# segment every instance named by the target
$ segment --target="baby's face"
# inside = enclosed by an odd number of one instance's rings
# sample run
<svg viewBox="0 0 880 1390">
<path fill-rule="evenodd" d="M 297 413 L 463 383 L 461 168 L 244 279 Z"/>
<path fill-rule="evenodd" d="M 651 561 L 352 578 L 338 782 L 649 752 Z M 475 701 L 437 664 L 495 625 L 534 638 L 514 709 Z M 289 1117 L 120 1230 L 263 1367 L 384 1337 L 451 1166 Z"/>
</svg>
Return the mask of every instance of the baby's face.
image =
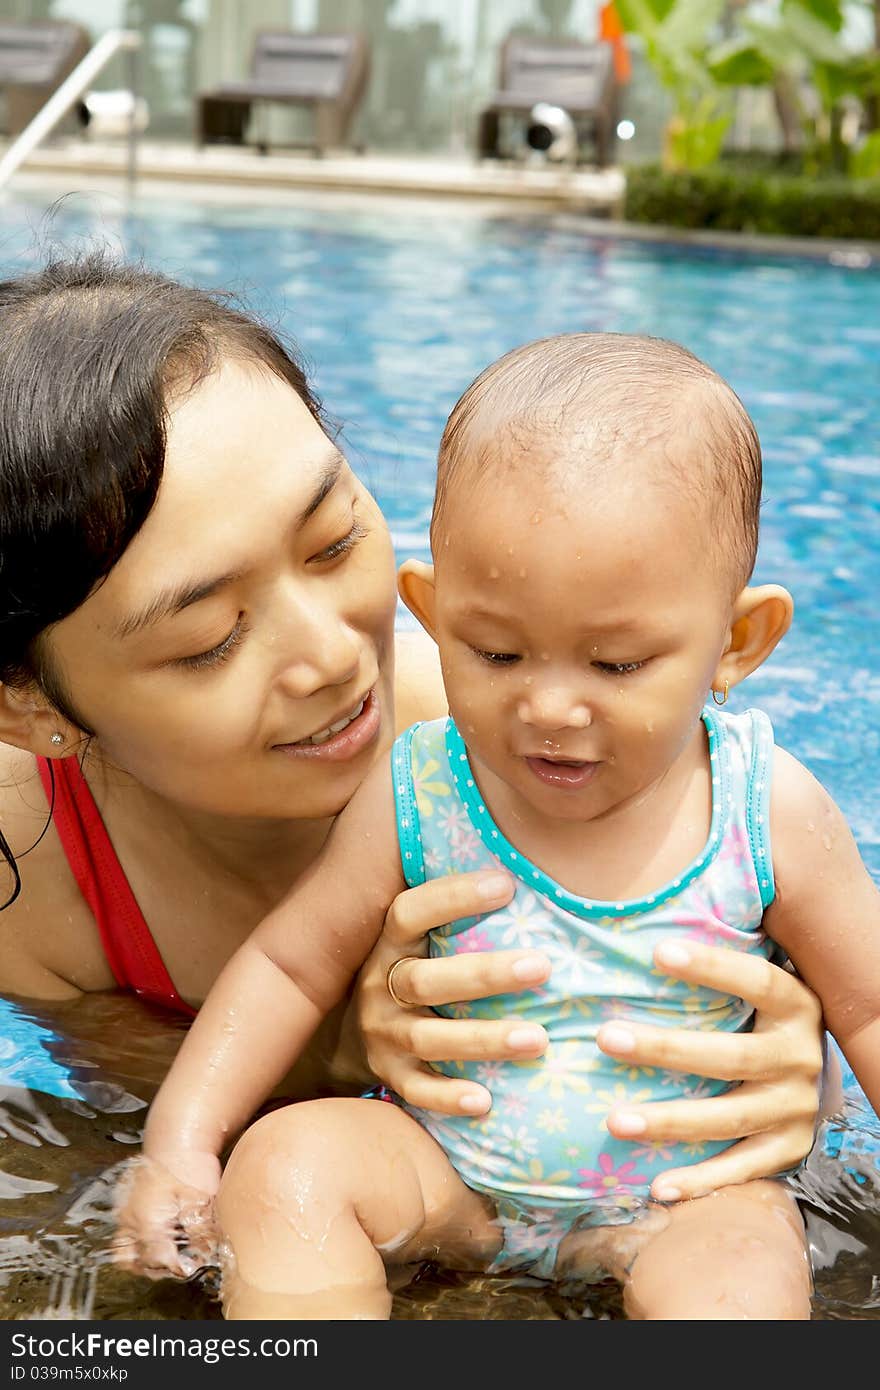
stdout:
<svg viewBox="0 0 880 1390">
<path fill-rule="evenodd" d="M 559 493 L 551 484 L 517 471 L 449 503 L 435 556 L 437 634 L 449 704 L 488 796 L 491 782 L 516 814 L 585 821 L 618 812 L 662 778 L 694 739 L 700 713 L 731 630 L 732 597 L 711 559 L 712 540 L 672 487 L 639 488 L 620 483 Z"/>
</svg>

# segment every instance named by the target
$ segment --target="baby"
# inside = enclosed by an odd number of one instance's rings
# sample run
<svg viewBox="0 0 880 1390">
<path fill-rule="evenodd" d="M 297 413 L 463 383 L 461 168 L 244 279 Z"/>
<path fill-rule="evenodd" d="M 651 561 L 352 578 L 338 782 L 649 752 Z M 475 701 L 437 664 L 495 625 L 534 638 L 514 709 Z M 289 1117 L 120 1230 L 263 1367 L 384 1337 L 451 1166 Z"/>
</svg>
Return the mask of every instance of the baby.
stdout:
<svg viewBox="0 0 880 1390">
<path fill-rule="evenodd" d="M 528 946 L 553 960 L 550 983 L 533 992 L 449 1008 L 543 1024 L 551 1044 L 537 1061 L 439 1064 L 490 1084 L 494 1105 L 488 1116 L 449 1118 L 371 1099 L 329 1099 L 289 1106 L 258 1121 L 233 1150 L 216 1203 L 227 1250 L 224 1306 L 227 1318 L 384 1318 L 391 1308 L 385 1266 L 439 1256 L 448 1267 L 523 1272 L 547 1279 L 613 1277 L 622 1282 L 628 1316 L 654 1319 L 809 1318 L 811 1283 L 803 1228 L 795 1202 L 782 1182 L 749 1182 L 688 1203 L 665 1205 L 648 1197 L 653 1175 L 709 1153 L 611 1138 L 601 1119 L 617 1101 L 705 1093 L 706 1081 L 622 1065 L 598 1051 L 594 1036 L 606 1016 L 689 1022 L 706 1032 L 748 1029 L 752 1015 L 744 1002 L 665 977 L 654 963 L 655 947 L 686 937 L 789 958 L 822 1000 L 826 1020 L 875 1109 L 880 1105 L 880 899 L 839 810 L 811 774 L 775 744 L 766 715 L 721 711 L 730 691 L 766 660 L 791 623 L 792 597 L 779 585 L 750 586 L 757 546 L 762 463 L 755 429 L 739 399 L 719 376 L 678 344 L 630 335 L 570 334 L 525 345 L 488 367 L 455 405 L 441 442 L 431 536 L 434 567 L 410 561 L 400 569 L 400 594 L 439 645 L 451 718 L 409 729 L 336 821 L 320 860 L 231 960 L 202 1008 L 150 1113 L 143 1147 L 165 1193 L 143 1220 L 168 1230 L 186 1183 L 217 1190 L 220 1153 L 282 1077 L 371 949 L 393 896 L 428 877 L 493 865 L 513 876 L 517 892 L 507 908 L 433 933 L 432 955 Z"/>
</svg>

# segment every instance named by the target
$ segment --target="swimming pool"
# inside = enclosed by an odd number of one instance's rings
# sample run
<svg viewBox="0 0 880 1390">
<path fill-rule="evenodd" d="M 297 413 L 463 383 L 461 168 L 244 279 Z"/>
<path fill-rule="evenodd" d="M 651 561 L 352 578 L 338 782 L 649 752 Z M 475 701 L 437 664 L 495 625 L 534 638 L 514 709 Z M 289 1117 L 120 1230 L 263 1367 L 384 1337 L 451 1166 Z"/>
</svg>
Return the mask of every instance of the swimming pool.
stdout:
<svg viewBox="0 0 880 1390">
<path fill-rule="evenodd" d="M 303 348 L 327 408 L 343 424 L 346 449 L 391 521 L 397 554 L 426 557 L 435 450 L 448 409 L 474 375 L 501 352 L 526 339 L 563 331 L 590 329 L 640 331 L 678 339 L 714 366 L 736 388 L 759 427 L 765 455 L 765 498 L 756 581 L 784 583 L 796 597 L 795 625 L 771 661 L 730 698 L 735 710 L 754 703 L 768 709 L 781 743 L 813 769 L 844 809 L 872 875 L 880 882 L 880 635 L 875 616 L 880 520 L 880 272 L 775 256 L 764 258 L 585 236 L 573 217 L 505 214 L 421 203 L 306 201 L 264 208 L 143 199 L 127 211 L 118 199 L 68 198 L 46 219 L 47 202 L 35 196 L 0 204 L 0 264 L 6 270 L 97 238 L 202 285 L 235 289 Z M 112 1131 L 132 1142 L 139 1107 L 108 1112 L 98 1105 L 141 1094 L 114 1061 L 113 1092 L 94 1092 L 88 1102 L 48 1092 L 38 1103 L 62 1137 L 73 1122 L 95 1137 L 78 1107 L 132 1117 Z M 869 1242 L 880 1252 L 880 1232 L 852 1234 L 854 1213 L 865 1223 L 864 1185 L 842 1179 L 835 1210 L 815 1216 L 829 1262 L 836 1232 L 844 1251 Z M 849 1290 L 837 1314 L 836 1293 L 827 1297 L 827 1316 L 878 1316 L 867 1293 Z M 857 1150 L 869 1120 L 855 1110 L 829 1144 Z M 122 1004 L 127 1027 L 163 1046 Z M 63 1077 L 71 1053 L 49 1043 Z M 76 1056 L 95 1062 L 93 1037 Z"/>
</svg>

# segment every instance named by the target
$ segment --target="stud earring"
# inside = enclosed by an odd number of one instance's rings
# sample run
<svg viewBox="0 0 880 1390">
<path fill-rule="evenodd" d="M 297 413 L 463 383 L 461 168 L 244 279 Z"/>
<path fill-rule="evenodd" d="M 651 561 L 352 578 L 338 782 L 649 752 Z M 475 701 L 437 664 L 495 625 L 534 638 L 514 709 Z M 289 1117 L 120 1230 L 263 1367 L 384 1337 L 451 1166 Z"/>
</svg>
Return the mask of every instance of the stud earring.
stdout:
<svg viewBox="0 0 880 1390">
<path fill-rule="evenodd" d="M 60 747 L 64 742 L 64 735 L 57 731 L 51 734 L 49 741 L 53 746 Z"/>
<path fill-rule="evenodd" d="M 724 681 L 723 691 L 720 698 L 718 692 L 713 689 L 712 694 L 713 700 L 718 706 L 722 706 L 727 702 L 729 691 L 729 680 Z"/>
</svg>

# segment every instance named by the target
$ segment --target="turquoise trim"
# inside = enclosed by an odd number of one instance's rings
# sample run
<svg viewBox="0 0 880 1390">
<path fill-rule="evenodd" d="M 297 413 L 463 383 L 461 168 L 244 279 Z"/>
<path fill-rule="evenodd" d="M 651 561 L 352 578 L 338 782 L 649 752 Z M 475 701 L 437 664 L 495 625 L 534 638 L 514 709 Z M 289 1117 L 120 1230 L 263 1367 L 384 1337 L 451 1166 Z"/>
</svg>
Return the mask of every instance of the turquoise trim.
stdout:
<svg viewBox="0 0 880 1390">
<path fill-rule="evenodd" d="M 775 884 L 770 839 L 770 798 L 772 774 L 772 753 L 774 742 L 772 727 L 768 718 L 762 711 L 752 709 L 748 711 L 752 725 L 752 754 L 748 777 L 746 808 L 746 821 L 749 841 L 762 904 L 766 911 L 775 898 Z"/>
<path fill-rule="evenodd" d="M 485 845 L 515 877 L 542 896 L 565 907 L 567 911 L 584 919 L 623 917 L 649 911 L 681 892 L 714 859 L 722 842 L 729 802 L 730 774 L 730 756 L 726 730 L 707 706 L 700 715 L 707 731 L 712 779 L 712 814 L 709 834 L 704 848 L 683 874 L 654 893 L 637 900 L 606 902 L 578 897 L 559 885 L 523 855 L 506 839 L 482 801 L 462 738 L 451 717 L 446 722 L 446 747 L 453 779 L 458 793 L 473 825 Z"/>
<path fill-rule="evenodd" d="M 396 739 L 392 749 L 392 773 L 398 840 L 404 877 L 408 887 L 417 886 L 425 881 L 425 874 L 420 821 L 412 773 L 411 747 L 413 736 L 420 724 L 412 726 Z"/>
</svg>

